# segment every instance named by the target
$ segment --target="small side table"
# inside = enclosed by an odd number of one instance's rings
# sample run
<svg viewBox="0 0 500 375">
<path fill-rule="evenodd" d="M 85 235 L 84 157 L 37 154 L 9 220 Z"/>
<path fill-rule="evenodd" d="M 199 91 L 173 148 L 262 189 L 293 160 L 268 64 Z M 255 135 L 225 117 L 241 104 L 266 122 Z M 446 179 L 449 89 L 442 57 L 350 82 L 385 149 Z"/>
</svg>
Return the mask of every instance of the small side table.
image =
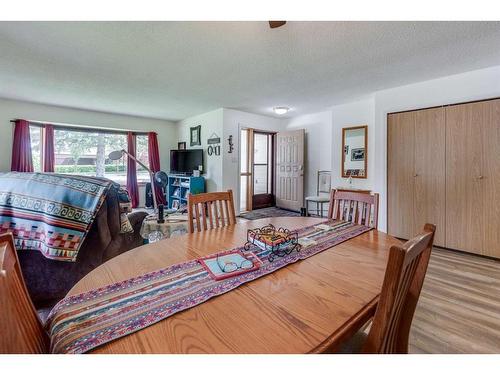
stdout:
<svg viewBox="0 0 500 375">
<path fill-rule="evenodd" d="M 140 230 L 140 234 L 144 239 L 149 241 L 149 243 L 156 242 L 162 239 L 180 235 L 188 233 L 188 214 L 172 214 L 166 217 L 164 223 L 158 223 L 156 214 L 152 215 L 149 215 L 144 219 Z"/>
</svg>

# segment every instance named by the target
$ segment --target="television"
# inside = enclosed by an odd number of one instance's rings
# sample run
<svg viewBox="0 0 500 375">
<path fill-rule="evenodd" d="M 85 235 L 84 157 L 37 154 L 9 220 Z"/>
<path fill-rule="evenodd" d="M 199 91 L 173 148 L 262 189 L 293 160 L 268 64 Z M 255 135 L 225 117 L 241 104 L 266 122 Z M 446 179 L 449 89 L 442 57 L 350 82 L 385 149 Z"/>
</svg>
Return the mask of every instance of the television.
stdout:
<svg viewBox="0 0 500 375">
<path fill-rule="evenodd" d="M 203 149 L 191 149 L 189 150 L 170 150 L 170 173 L 175 174 L 186 174 L 191 175 L 193 172 L 193 170 L 198 170 L 198 168 L 201 164 L 203 166 Z"/>
</svg>

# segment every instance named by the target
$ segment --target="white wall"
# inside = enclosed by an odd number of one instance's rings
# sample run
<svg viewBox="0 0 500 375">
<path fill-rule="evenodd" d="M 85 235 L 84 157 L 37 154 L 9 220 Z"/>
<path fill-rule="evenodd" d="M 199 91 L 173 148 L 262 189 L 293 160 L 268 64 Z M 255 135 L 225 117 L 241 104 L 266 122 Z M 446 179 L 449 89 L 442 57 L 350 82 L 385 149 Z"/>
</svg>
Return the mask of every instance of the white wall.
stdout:
<svg viewBox="0 0 500 375">
<path fill-rule="evenodd" d="M 341 177 L 342 155 L 342 128 L 364 125 L 368 125 L 368 151 L 365 157 L 368 157 L 368 164 L 367 179 L 362 179 L 352 178 L 352 188 L 372 188 L 375 173 L 374 168 L 375 162 L 374 157 L 375 151 L 374 122 L 375 105 L 374 96 L 368 98 L 350 103 L 339 105 L 332 108 L 333 125 L 332 138 L 332 163 L 334 171 L 333 176 L 333 187 L 345 187 L 349 186 L 348 179 Z"/>
<path fill-rule="evenodd" d="M 204 176 L 206 180 L 206 189 L 208 192 L 215 191 L 223 191 L 223 157 L 224 153 L 221 146 L 221 155 L 207 155 L 207 148 L 208 146 L 207 141 L 214 133 L 221 138 L 221 143 L 223 143 L 223 109 L 218 109 L 213 111 L 185 119 L 177 123 L 177 129 L 178 139 L 173 148 L 177 149 L 177 142 L 185 142 L 188 149 L 193 149 L 200 148 L 204 150 Z M 190 127 L 193 127 L 201 125 L 201 146 L 190 146 Z"/>
<path fill-rule="evenodd" d="M 305 196 L 317 195 L 317 172 L 320 170 L 331 170 L 333 175 L 339 171 L 334 165 L 332 171 L 332 131 L 333 119 L 331 110 L 322 112 L 295 117 L 286 121 L 286 130 L 305 129 L 305 155 L 304 178 L 304 192 Z"/>
<path fill-rule="evenodd" d="M 223 108 L 223 153 L 223 190 L 232 189 L 235 202 L 235 207 L 237 214 L 239 213 L 240 181 L 239 157 L 240 131 L 241 128 L 253 128 L 259 130 L 264 130 L 276 132 L 285 130 L 285 120 L 271 117 L 253 114 L 241 111 Z M 234 149 L 232 154 L 228 154 L 229 146 L 227 140 L 230 134 L 233 136 Z"/>
<path fill-rule="evenodd" d="M 368 179 L 353 179 L 352 186 L 356 188 L 367 188 L 380 194 L 379 229 L 385 231 L 387 226 L 387 168 L 386 164 L 387 154 L 387 113 L 491 98 L 500 97 L 500 65 L 490 68 L 459 74 L 375 92 L 369 96 L 349 103 L 333 106 L 330 110 L 289 119 L 286 123 L 286 129 L 305 128 L 307 136 L 306 195 L 312 195 L 316 189 L 316 178 L 315 174 L 318 169 L 332 169 L 332 187 L 348 186 L 347 179 L 341 178 L 342 148 L 342 128 L 361 125 L 368 125 Z M 329 165 L 326 160 L 331 154 L 331 161 Z"/>
<path fill-rule="evenodd" d="M 10 171 L 12 147 L 13 127 L 11 120 L 19 118 L 23 119 L 47 122 L 90 126 L 91 127 L 138 131 L 155 131 L 158 135 L 160 158 L 160 163 L 163 170 L 168 170 L 170 154 L 169 149 L 176 147 L 177 131 L 174 123 L 165 120 L 161 120 L 120 115 L 107 113 L 72 109 L 63 107 L 51 106 L 11 100 L 0 99 L 0 172 Z M 142 205 L 144 200 L 143 188 L 140 188 L 140 198 Z"/>
</svg>

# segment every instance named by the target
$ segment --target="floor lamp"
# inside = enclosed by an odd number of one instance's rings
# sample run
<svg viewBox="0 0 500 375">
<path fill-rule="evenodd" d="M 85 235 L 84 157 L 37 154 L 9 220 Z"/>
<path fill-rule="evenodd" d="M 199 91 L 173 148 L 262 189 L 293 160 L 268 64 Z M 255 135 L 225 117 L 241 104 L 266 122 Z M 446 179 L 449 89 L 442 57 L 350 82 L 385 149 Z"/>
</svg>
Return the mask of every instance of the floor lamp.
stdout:
<svg viewBox="0 0 500 375">
<path fill-rule="evenodd" d="M 151 190 L 153 198 L 153 209 L 157 209 L 157 203 L 155 191 L 154 180 L 154 176 L 152 171 L 145 165 L 135 157 L 125 150 L 123 149 L 121 150 L 112 151 L 107 157 L 111 160 L 118 160 L 122 158 L 124 154 L 136 162 L 145 169 L 149 172 L 151 184 Z"/>
</svg>

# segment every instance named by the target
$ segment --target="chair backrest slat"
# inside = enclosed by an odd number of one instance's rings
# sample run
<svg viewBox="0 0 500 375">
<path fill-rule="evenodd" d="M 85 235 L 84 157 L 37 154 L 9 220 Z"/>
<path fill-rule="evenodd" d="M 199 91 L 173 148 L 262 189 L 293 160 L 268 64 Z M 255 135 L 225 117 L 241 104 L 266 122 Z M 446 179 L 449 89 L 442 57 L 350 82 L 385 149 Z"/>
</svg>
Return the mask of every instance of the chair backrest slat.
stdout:
<svg viewBox="0 0 500 375">
<path fill-rule="evenodd" d="M 345 191 L 332 190 L 330 194 L 330 200 L 328 217 L 332 219 L 343 220 L 363 225 L 370 226 L 376 229 L 378 226 L 378 210 L 379 196 L 377 193 L 373 194 Z"/>
<path fill-rule="evenodd" d="M 227 225 L 230 225 L 231 224 L 230 219 L 230 211 L 228 210 L 230 210 L 227 199 L 225 202 L 224 200 L 224 206 L 226 211 L 227 217 Z"/>
<path fill-rule="evenodd" d="M 11 234 L 0 235 L 0 353 L 48 353 L 48 337 L 43 328 L 26 288 L 15 249 L 13 238 Z"/>
<path fill-rule="evenodd" d="M 195 230 L 195 221 L 196 223 L 196 231 L 212 229 L 222 227 L 236 223 L 236 217 L 234 207 L 232 191 L 228 190 L 227 192 L 218 192 L 198 194 L 188 196 L 188 207 L 189 227 L 192 234 Z M 199 225 L 203 223 L 203 227 Z M 200 221 L 200 215 L 202 220 Z M 218 204 L 219 211 L 217 208 Z"/>
<path fill-rule="evenodd" d="M 198 211 L 198 207 L 197 203 L 194 207 L 196 216 L 196 226 L 198 229 L 199 232 L 200 230 L 200 212 Z"/>
<path fill-rule="evenodd" d="M 357 221 L 356 223 L 360 225 L 363 223 L 364 216 L 366 204 L 365 203 L 361 203 L 359 209 Z"/>
<path fill-rule="evenodd" d="M 208 229 L 207 222 L 207 208 L 204 204 L 200 204 L 200 208 L 202 216 L 203 222 L 203 226 L 204 230 L 206 230 Z"/>
<path fill-rule="evenodd" d="M 363 348 L 364 353 L 408 353 L 408 340 L 410 328 L 425 276 L 433 244 L 434 235 L 436 228 L 433 224 L 425 224 L 424 232 L 400 246 L 391 246 L 382 289 L 371 329 Z"/>
<path fill-rule="evenodd" d="M 351 221 L 352 223 L 356 223 L 357 218 L 359 213 L 358 210 L 358 201 L 353 201 L 352 208 L 352 216 Z"/>
<path fill-rule="evenodd" d="M 215 225 L 215 228 L 219 228 L 219 215 L 217 206 L 217 202 L 213 202 L 212 209 L 213 209 L 213 213 Z"/>
<path fill-rule="evenodd" d="M 218 201 L 219 207 L 220 216 L 221 226 L 223 227 L 225 225 L 225 221 L 224 210 L 222 201 Z"/>
</svg>

